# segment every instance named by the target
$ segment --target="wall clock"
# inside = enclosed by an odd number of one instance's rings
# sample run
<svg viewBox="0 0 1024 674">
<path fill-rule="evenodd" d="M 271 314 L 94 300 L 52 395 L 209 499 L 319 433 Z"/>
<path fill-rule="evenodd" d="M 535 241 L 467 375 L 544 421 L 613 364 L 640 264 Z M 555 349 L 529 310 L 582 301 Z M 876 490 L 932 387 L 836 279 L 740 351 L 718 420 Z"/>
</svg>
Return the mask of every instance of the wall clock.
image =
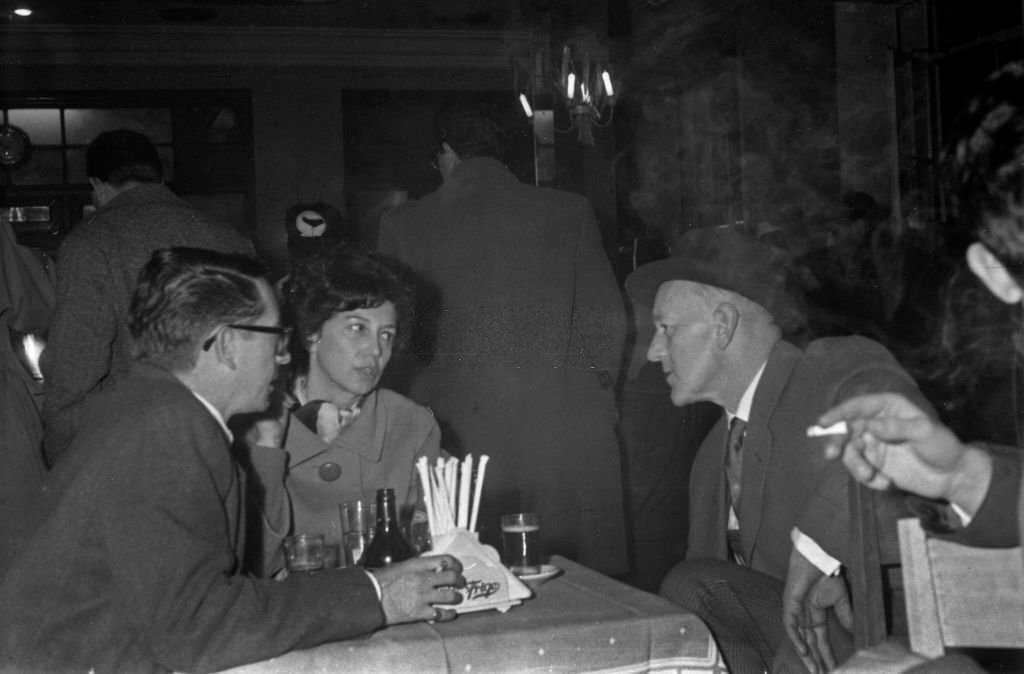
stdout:
<svg viewBox="0 0 1024 674">
<path fill-rule="evenodd" d="M 21 165 L 27 160 L 31 150 L 31 143 L 28 135 L 18 127 L 8 124 L 2 124 L 0 128 L 0 166 L 7 168 L 14 168 Z"/>
</svg>

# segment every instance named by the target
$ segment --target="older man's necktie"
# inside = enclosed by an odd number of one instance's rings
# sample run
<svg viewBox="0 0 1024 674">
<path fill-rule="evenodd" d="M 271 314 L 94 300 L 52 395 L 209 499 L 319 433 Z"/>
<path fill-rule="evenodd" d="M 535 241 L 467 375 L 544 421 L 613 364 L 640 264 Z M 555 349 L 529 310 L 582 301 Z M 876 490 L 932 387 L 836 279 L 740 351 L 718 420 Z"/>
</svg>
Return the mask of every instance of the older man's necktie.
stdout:
<svg viewBox="0 0 1024 674">
<path fill-rule="evenodd" d="M 738 519 L 742 473 L 742 448 L 747 422 L 735 416 L 730 422 L 726 446 L 725 474 L 729 488 L 730 504 L 734 514 Z M 740 532 L 738 527 L 728 526 L 727 535 L 730 552 L 737 563 L 745 564 L 740 538 Z"/>
</svg>

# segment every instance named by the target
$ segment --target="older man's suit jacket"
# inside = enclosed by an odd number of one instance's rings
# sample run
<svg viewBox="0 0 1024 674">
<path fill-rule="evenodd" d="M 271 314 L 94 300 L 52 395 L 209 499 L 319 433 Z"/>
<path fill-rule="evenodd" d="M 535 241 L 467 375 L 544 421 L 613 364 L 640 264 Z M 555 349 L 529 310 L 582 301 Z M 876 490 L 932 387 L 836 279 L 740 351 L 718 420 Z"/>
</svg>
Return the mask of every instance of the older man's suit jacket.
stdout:
<svg viewBox="0 0 1024 674">
<path fill-rule="evenodd" d="M 784 581 L 792 545 L 789 531 L 796 525 L 831 555 L 841 561 L 849 560 L 846 548 L 849 533 L 848 476 L 840 461 L 825 461 L 821 439 L 807 438 L 806 431 L 822 413 L 848 397 L 869 392 L 899 392 L 927 410 L 932 410 L 912 380 L 881 345 L 860 337 L 816 339 L 803 351 L 786 342 L 779 342 L 772 351 L 756 391 L 744 440 L 739 518 L 742 552 L 750 567 Z M 724 475 L 726 424 L 724 415 L 703 442 L 691 473 L 690 522 L 687 558 L 729 559 L 726 537 L 728 518 L 728 487 Z"/>
<path fill-rule="evenodd" d="M 372 581 L 359 569 L 292 575 L 281 583 L 240 575 L 243 484 L 220 425 L 193 394 L 172 375 L 151 366 L 137 366 L 128 377 L 93 400 L 87 420 L 46 491 L 43 522 L 0 584 L 0 671 L 39 672 L 85 671 L 116 672 L 213 671 L 274 656 L 283 652 L 370 632 L 384 622 Z"/>
</svg>

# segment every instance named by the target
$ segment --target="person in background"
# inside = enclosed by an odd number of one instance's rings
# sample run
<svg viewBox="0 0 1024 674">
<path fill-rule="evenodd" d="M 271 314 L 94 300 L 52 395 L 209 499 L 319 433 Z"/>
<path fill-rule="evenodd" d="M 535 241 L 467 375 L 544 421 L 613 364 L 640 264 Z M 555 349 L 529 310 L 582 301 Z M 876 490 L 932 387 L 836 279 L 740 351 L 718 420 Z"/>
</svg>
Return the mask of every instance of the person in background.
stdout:
<svg viewBox="0 0 1024 674">
<path fill-rule="evenodd" d="M 458 560 L 447 555 L 415 559 L 368 573 L 358 567 L 292 574 L 280 582 L 241 574 L 241 515 L 247 486 L 229 448 L 231 434 L 226 424 L 234 415 L 265 410 L 278 364 L 287 362 L 287 332 L 281 325 L 277 302 L 260 264 L 248 258 L 198 249 L 174 248 L 157 251 L 142 272 L 131 306 L 130 324 L 136 358 L 130 373 L 100 394 L 60 464 L 51 473 L 43 504 L 44 520 L 0 584 L 0 670 L 26 672 L 107 671 L 126 672 L 215 671 L 276 656 L 287 651 L 368 633 L 386 624 L 454 617 L 454 612 L 433 607 L 459 600 L 453 586 L 464 584 Z"/>
<path fill-rule="evenodd" d="M 416 304 L 424 319 L 417 323 L 417 344 L 423 358 L 431 358 L 413 380 L 408 395 L 433 410 L 442 426 L 445 448 L 455 453 L 491 456 L 478 524 L 482 541 L 496 545 L 500 539 L 500 514 L 534 510 L 540 514 L 548 553 L 564 555 L 608 574 L 627 571 L 627 550 L 623 500 L 622 458 L 616 431 L 615 389 L 624 347 L 627 321 L 622 296 L 603 246 L 592 205 L 583 196 L 522 184 L 503 163 L 505 131 L 482 105 L 453 103 L 442 109 L 437 119 L 436 163 L 444 182 L 435 192 L 385 214 L 380 225 L 379 249 L 408 265 L 417 276 L 417 285 L 437 292 Z"/>
<path fill-rule="evenodd" d="M 32 531 L 34 506 L 47 471 L 41 448 L 43 431 L 41 415 L 42 385 L 38 378 L 37 366 L 24 347 L 26 338 L 34 339 L 44 336 L 48 328 L 54 305 L 54 286 L 51 269 L 44 256 L 18 244 L 9 221 L 0 221 L 0 445 L 3 451 L 3 470 L 0 474 L 0 569 L 0 575 L 17 552 L 20 542 Z"/>
<path fill-rule="evenodd" d="M 670 258 L 643 266 L 631 275 L 626 290 L 639 306 L 652 306 L 655 332 L 646 355 L 663 367 L 675 406 L 710 400 L 724 411 L 701 445 L 690 474 L 689 532 L 686 559 L 672 569 L 662 582 L 661 594 L 699 615 L 713 633 L 731 672 L 797 671 L 831 665 L 852 649 L 846 629 L 851 626 L 848 598 L 842 578 L 836 575 L 849 553 L 847 475 L 838 467 L 825 461 L 804 432 L 821 411 L 844 399 L 869 391 L 897 391 L 920 398 L 913 381 L 881 345 L 860 337 L 819 339 L 800 349 L 781 338 L 805 318 L 790 291 L 786 271 L 770 247 L 736 230 L 706 227 L 684 234 Z M 790 649 L 787 634 L 813 628 L 805 622 L 804 601 L 826 597 L 831 623 L 827 637 L 801 659 Z"/>
<path fill-rule="evenodd" d="M 886 490 L 893 487 L 948 504 L 948 516 L 928 519 L 948 524 L 950 528 L 932 532 L 968 545 L 984 547 L 1015 547 L 1024 539 L 1024 489 L 1021 484 L 1023 453 L 1019 448 L 962 442 L 951 430 L 928 416 L 912 401 L 897 395 L 855 397 L 823 413 L 817 423 L 847 422 L 849 433 L 828 439 L 825 456 L 839 459 L 857 480 L 873 489 Z M 956 127 L 943 161 L 953 200 L 953 223 L 972 237 L 965 254 L 967 266 L 999 300 L 1009 305 L 1020 305 L 1024 299 L 1024 135 L 1024 62 L 1012 62 L 989 77 Z M 952 655 L 920 666 L 922 672 L 981 671 L 961 656 Z M 1019 348 L 1022 328 L 1017 324 L 1014 339 Z"/>
<path fill-rule="evenodd" d="M 421 497 L 415 462 L 425 456 L 432 464 L 440 454 L 440 430 L 430 410 L 379 384 L 395 349 L 404 341 L 413 320 L 412 292 L 395 271 L 391 260 L 341 244 L 308 255 L 297 262 L 285 284 L 286 313 L 298 335 L 290 387 L 292 410 L 282 419 L 257 420 L 250 448 L 264 493 L 264 510 L 280 535 L 269 540 L 264 574 L 281 566 L 273 563 L 281 538 L 290 533 L 322 533 L 330 544 L 342 541 L 338 503 L 358 499 L 373 501 L 377 488 L 394 487 L 407 526 Z"/>
<path fill-rule="evenodd" d="M 86 164 L 96 212 L 69 233 L 58 250 L 56 308 L 41 366 L 44 374 L 44 450 L 51 467 L 68 446 L 82 420 L 85 399 L 103 388 L 130 365 L 131 336 L 128 327 L 128 307 L 137 275 L 155 249 L 185 245 L 244 254 L 254 254 L 252 242 L 226 224 L 209 219 L 176 196 L 163 184 L 163 167 L 156 148 L 144 134 L 122 129 L 99 134 L 86 149 Z"/>
</svg>

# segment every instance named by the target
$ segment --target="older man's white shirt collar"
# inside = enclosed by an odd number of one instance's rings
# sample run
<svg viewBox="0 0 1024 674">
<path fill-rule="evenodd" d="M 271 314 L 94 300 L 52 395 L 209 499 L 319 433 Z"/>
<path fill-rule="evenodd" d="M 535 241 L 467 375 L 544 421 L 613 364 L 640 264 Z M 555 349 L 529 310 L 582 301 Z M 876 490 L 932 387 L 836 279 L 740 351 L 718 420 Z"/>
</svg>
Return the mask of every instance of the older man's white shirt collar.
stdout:
<svg viewBox="0 0 1024 674">
<path fill-rule="evenodd" d="M 740 400 L 736 411 L 732 412 L 726 411 L 730 423 L 733 418 L 739 418 L 745 422 L 749 421 L 751 412 L 753 399 L 758 385 L 766 367 L 767 361 L 765 361 L 753 377 Z"/>
<path fill-rule="evenodd" d="M 233 434 L 229 429 L 221 413 L 206 399 L 195 391 L 191 391 L 195 397 L 211 414 L 221 427 L 227 439 L 229 444 L 233 442 Z"/>
</svg>

